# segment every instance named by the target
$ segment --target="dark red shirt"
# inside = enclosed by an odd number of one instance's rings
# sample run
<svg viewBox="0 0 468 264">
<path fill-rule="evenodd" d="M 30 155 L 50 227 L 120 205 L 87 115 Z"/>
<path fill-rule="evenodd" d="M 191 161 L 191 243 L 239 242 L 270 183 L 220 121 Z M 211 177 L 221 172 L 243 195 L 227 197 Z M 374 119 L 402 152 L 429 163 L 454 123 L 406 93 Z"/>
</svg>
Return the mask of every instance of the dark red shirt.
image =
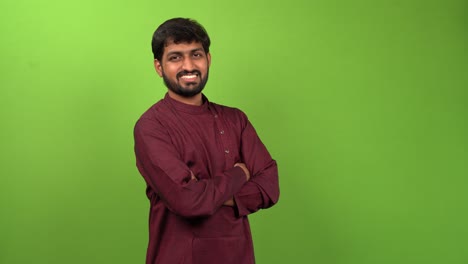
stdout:
<svg viewBox="0 0 468 264">
<path fill-rule="evenodd" d="M 147 183 L 147 195 L 150 200 L 149 240 L 146 263 L 150 264 L 161 263 L 165 264 L 180 263 L 199 264 L 222 263 L 249 264 L 255 262 L 250 228 L 247 215 L 263 208 L 267 208 L 278 202 L 279 190 L 277 166 L 258 136 L 244 113 L 239 110 L 209 102 L 204 96 L 202 106 L 187 105 L 172 99 L 166 94 L 165 98 L 159 101 L 144 113 L 138 121 L 134 130 L 137 167 Z M 238 162 L 245 163 L 251 174 L 251 178 L 248 182 L 242 169 L 233 165 Z M 235 207 L 222 205 L 233 196 L 235 201 Z M 192 172 L 197 179 L 191 179 Z"/>
</svg>

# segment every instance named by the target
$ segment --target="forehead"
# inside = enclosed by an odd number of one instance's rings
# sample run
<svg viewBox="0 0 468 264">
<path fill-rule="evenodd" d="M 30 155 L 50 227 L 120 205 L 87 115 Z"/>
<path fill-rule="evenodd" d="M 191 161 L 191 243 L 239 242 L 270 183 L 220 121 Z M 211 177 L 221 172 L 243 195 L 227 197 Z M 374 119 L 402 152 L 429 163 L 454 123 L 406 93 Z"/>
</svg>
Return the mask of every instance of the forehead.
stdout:
<svg viewBox="0 0 468 264">
<path fill-rule="evenodd" d="M 195 41 L 188 43 L 190 42 L 184 42 L 176 43 L 172 41 L 170 41 L 165 45 L 164 49 L 164 53 L 162 54 L 176 53 L 174 52 L 181 53 L 185 53 L 190 52 L 194 50 L 200 50 L 198 49 L 204 50 L 202 44 L 199 42 L 195 42 Z"/>
</svg>

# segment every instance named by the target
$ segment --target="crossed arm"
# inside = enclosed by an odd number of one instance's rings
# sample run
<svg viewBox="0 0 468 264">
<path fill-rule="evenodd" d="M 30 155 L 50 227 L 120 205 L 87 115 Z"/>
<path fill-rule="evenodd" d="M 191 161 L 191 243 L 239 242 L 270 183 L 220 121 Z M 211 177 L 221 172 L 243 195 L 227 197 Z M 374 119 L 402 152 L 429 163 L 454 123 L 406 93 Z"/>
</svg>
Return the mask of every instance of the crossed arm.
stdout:
<svg viewBox="0 0 468 264">
<path fill-rule="evenodd" d="M 214 214 L 222 205 L 235 207 L 239 217 L 247 215 L 263 208 L 268 208 L 277 202 L 279 195 L 278 179 L 276 162 L 272 159 L 251 125 L 245 117 L 241 146 L 242 163 L 236 163 L 231 169 L 210 178 L 198 179 L 183 161 L 179 159 L 179 155 L 175 149 L 167 133 L 152 120 L 140 120 L 135 129 L 135 151 L 137 158 L 137 166 L 147 183 L 161 199 L 170 210 L 179 215 L 186 217 L 208 216 Z"/>
<path fill-rule="evenodd" d="M 242 168 L 246 176 L 246 180 L 249 181 L 250 177 L 250 173 L 247 168 L 245 164 L 243 163 L 237 163 L 233 166 Z M 235 202 L 233 197 L 232 196 L 229 200 L 225 201 L 223 205 L 233 207 L 235 206 Z M 195 176 L 191 170 L 191 180 L 193 180 L 198 181 L 198 180 Z"/>
</svg>

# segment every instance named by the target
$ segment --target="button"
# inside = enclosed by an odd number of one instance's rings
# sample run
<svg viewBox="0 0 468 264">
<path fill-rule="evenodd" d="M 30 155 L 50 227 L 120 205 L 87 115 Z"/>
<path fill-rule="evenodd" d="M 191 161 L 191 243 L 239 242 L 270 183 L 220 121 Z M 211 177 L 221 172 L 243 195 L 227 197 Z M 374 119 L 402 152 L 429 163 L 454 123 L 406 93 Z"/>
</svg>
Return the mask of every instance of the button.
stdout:
<svg viewBox="0 0 468 264">
<path fill-rule="evenodd" d="M 221 130 L 220 133 L 221 134 L 223 135 L 224 134 L 224 130 Z"/>
<path fill-rule="evenodd" d="M 225 153 L 228 154 L 229 154 L 229 150 L 225 150 Z"/>
<path fill-rule="evenodd" d="M 216 114 L 215 113 L 214 118 L 218 118 L 218 115 Z"/>
</svg>

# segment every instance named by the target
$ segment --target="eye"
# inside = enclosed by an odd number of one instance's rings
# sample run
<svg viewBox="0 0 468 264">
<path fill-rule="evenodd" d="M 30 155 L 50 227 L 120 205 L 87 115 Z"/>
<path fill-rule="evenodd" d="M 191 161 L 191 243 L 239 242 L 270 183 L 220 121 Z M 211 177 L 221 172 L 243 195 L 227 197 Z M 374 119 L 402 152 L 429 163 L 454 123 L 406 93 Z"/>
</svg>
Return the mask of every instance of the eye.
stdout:
<svg viewBox="0 0 468 264">
<path fill-rule="evenodd" d="M 193 57 L 198 58 L 204 57 L 202 56 L 204 55 L 200 52 L 197 52 L 193 54 Z"/>
<path fill-rule="evenodd" d="M 171 55 L 173 56 L 169 56 L 168 60 L 171 61 L 176 61 L 180 60 L 181 56 L 177 55 Z"/>
</svg>

